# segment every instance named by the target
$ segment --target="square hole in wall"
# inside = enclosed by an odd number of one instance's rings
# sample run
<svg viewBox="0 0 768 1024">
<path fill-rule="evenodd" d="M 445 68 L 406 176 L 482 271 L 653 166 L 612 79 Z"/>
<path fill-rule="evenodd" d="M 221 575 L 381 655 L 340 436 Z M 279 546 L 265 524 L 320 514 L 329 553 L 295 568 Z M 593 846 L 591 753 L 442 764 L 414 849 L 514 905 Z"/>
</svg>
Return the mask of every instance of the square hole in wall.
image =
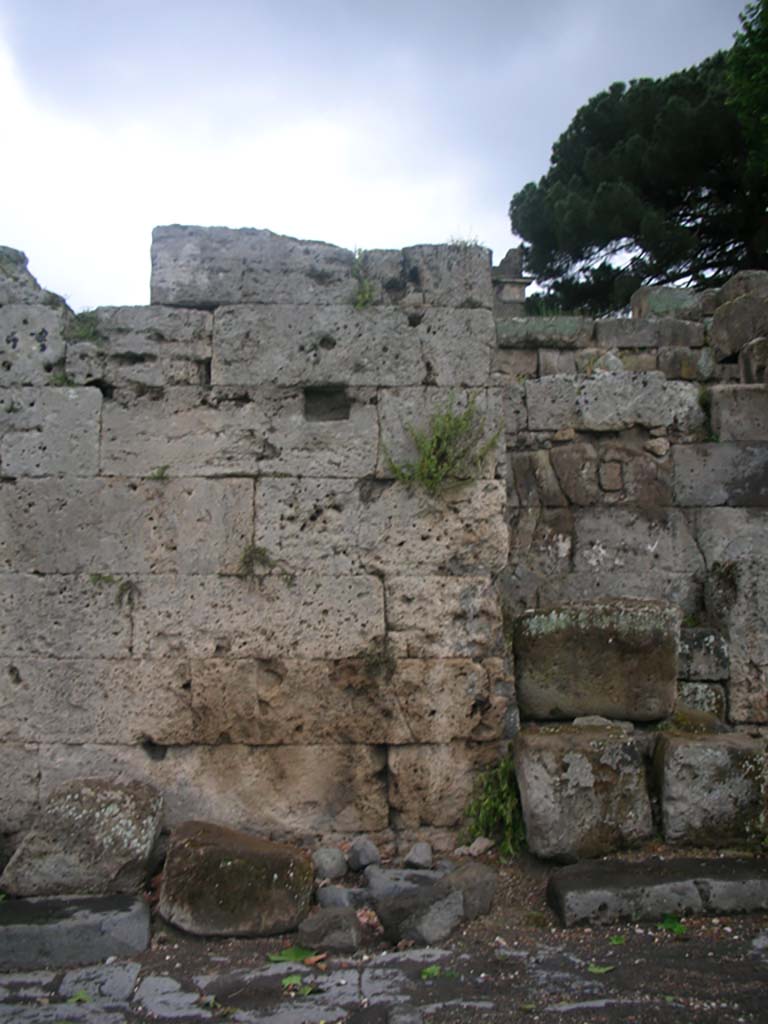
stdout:
<svg viewBox="0 0 768 1024">
<path fill-rule="evenodd" d="M 322 385 L 304 387 L 304 416 L 307 421 L 333 421 L 349 419 L 352 402 L 346 391 L 346 385 L 340 384 Z"/>
</svg>

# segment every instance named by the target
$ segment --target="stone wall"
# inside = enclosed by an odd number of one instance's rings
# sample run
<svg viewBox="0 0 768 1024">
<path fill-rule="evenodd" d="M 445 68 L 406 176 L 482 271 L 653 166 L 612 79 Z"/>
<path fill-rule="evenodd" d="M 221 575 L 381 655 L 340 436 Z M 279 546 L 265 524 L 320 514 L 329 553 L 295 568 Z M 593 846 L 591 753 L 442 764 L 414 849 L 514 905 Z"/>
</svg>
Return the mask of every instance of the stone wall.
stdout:
<svg viewBox="0 0 768 1024">
<path fill-rule="evenodd" d="M 197 816 L 277 837 L 369 833 L 383 841 L 406 842 L 416 833 L 440 843 L 459 824 L 478 769 L 496 760 L 517 728 L 511 623 L 523 609 L 599 597 L 650 597 L 670 600 L 684 610 L 681 689 L 687 699 L 741 724 L 768 724 L 768 424 L 763 333 L 768 333 L 765 275 L 743 275 L 691 306 L 689 294 L 643 293 L 633 320 L 527 319 L 511 315 L 493 287 L 489 251 L 469 245 L 422 246 L 359 254 L 261 231 L 165 227 L 153 234 L 151 306 L 103 308 L 77 316 L 30 277 L 23 254 L 0 249 L 0 758 L 7 783 L 0 798 L 0 832 L 13 836 L 57 784 L 76 775 L 149 781 L 163 791 L 169 823 Z M 394 479 L 391 463 L 412 456 L 411 428 L 425 427 L 432 412 L 472 399 L 482 414 L 488 438 L 499 438 L 476 479 L 434 499 Z"/>
</svg>

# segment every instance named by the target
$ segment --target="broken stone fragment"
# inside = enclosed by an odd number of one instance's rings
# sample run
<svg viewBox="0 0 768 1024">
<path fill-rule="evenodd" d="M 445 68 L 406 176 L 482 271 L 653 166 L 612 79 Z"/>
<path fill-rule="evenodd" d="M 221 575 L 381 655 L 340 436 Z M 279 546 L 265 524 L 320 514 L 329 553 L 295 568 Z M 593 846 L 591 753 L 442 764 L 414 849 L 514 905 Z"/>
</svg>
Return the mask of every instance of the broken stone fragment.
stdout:
<svg viewBox="0 0 768 1024">
<path fill-rule="evenodd" d="M 420 869 L 431 869 L 433 862 L 433 855 L 432 848 L 429 843 L 423 842 L 417 842 L 411 848 L 405 856 L 404 861 L 405 868 Z"/>
<path fill-rule="evenodd" d="M 360 871 L 371 865 L 376 865 L 380 864 L 381 860 L 380 854 L 375 844 L 366 836 L 358 836 L 352 843 L 348 852 L 347 859 L 350 869 L 354 871 Z"/>
<path fill-rule="evenodd" d="M 341 878 L 347 873 L 347 862 L 343 852 L 335 847 L 320 847 L 311 855 L 316 877 L 320 879 L 334 879 Z"/>
<path fill-rule="evenodd" d="M 298 848 L 261 839 L 215 824 L 191 821 L 179 826 L 171 835 L 159 903 L 159 913 L 170 923 L 188 932 L 201 935 L 241 935 L 262 936 L 278 934 L 296 929 L 309 910 L 313 886 L 313 872 L 309 856 Z"/>
<path fill-rule="evenodd" d="M 137 891 L 145 880 L 149 858 L 161 826 L 162 798 L 153 788 L 142 783 L 112 784 L 96 779 L 73 779 L 54 792 L 30 831 L 25 836 L 0 877 L 0 887 L 9 893 L 25 896 L 131 893 Z"/>
<path fill-rule="evenodd" d="M 311 949 L 342 953 L 353 953 L 361 946 L 362 930 L 354 909 L 341 907 L 318 909 L 301 922 L 298 933 L 298 941 L 301 946 Z"/>
</svg>

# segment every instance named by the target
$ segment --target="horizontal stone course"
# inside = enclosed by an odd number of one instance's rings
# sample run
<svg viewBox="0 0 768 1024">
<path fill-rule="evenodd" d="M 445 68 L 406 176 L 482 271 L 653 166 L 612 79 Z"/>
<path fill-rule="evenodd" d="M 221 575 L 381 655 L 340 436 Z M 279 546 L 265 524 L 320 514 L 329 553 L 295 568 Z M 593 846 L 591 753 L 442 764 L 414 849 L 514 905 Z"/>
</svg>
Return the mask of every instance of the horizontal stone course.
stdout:
<svg viewBox="0 0 768 1024">
<path fill-rule="evenodd" d="M 65 308 L 26 303 L 0 304 L 0 387 L 24 385 L 43 385 L 48 384 L 55 367 L 63 368 L 66 345 L 64 337 L 67 321 Z"/>
<path fill-rule="evenodd" d="M 4 477 L 78 476 L 89 477 L 97 475 L 99 470 L 99 442 L 102 395 L 96 388 L 62 387 L 31 387 L 0 389 L 0 470 Z"/>
</svg>

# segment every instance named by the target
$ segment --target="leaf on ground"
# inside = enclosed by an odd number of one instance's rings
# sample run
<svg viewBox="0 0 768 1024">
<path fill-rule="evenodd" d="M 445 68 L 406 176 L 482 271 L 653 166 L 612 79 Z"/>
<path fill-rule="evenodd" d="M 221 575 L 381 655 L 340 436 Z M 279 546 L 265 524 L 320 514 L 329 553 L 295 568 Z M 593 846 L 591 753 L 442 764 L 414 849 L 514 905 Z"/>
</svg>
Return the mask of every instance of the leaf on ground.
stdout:
<svg viewBox="0 0 768 1024">
<path fill-rule="evenodd" d="M 316 954 L 306 957 L 302 962 L 307 966 L 318 966 L 322 969 L 325 969 L 325 965 L 321 962 L 327 959 L 328 954 L 325 952 Z"/>
<path fill-rule="evenodd" d="M 625 944 L 626 940 L 626 936 L 622 935 L 614 935 L 609 938 L 609 943 L 612 945 L 617 946 Z"/>
<path fill-rule="evenodd" d="M 281 981 L 282 987 L 287 989 L 302 984 L 302 976 L 299 974 L 291 974 L 284 977 Z"/>
<path fill-rule="evenodd" d="M 439 977 L 443 971 L 439 964 L 432 964 L 423 968 L 420 973 L 421 980 L 428 980 Z"/>
<path fill-rule="evenodd" d="M 317 951 L 298 946 L 292 946 L 284 949 L 277 953 L 267 955 L 268 960 L 275 963 L 286 962 L 303 962 L 308 958 L 316 955 Z"/>
<path fill-rule="evenodd" d="M 599 965 L 595 963 L 590 963 L 588 967 L 588 972 L 592 974 L 601 975 L 609 973 L 616 969 L 615 965 Z"/>
<path fill-rule="evenodd" d="M 92 1000 L 89 994 L 84 989 L 80 989 L 75 992 L 67 1001 L 68 1004 L 81 1004 L 90 1003 Z"/>
</svg>

